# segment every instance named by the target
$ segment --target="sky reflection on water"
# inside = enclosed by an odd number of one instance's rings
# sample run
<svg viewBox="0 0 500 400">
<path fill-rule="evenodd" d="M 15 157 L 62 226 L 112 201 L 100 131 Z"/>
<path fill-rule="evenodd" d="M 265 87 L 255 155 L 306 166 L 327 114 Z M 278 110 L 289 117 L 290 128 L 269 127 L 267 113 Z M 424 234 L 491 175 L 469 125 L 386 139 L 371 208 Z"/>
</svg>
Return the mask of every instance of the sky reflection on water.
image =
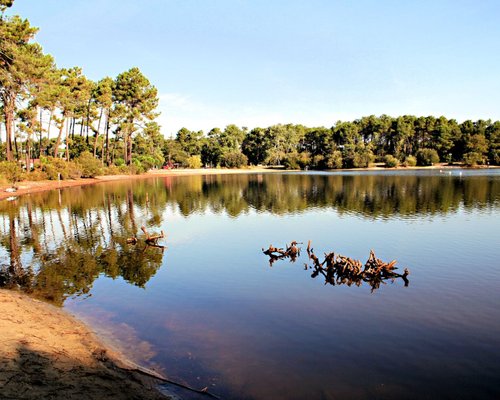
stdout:
<svg viewBox="0 0 500 400">
<path fill-rule="evenodd" d="M 0 256 L 7 267 L 16 263 L 9 229 L 13 226 L 23 267 L 33 264 L 35 278 L 25 286 L 41 298 L 54 288 L 54 300 L 122 342 L 137 359 L 162 368 L 171 377 L 234 399 L 412 398 L 433 397 L 494 398 L 500 396 L 500 295 L 499 246 L 500 174 L 464 171 L 456 176 L 433 173 L 397 173 L 293 174 L 163 178 L 65 190 L 58 194 L 33 195 L 0 205 L 3 238 Z M 305 251 L 297 262 L 277 261 L 271 268 L 261 249 L 273 244 L 281 247 L 293 240 L 306 243 L 311 239 L 317 254 L 334 251 L 365 262 L 372 248 L 382 260 L 397 259 L 399 268 L 411 269 L 409 288 L 400 281 L 390 282 L 371 294 L 369 285 L 333 287 L 304 269 Z M 165 252 L 126 246 L 124 239 L 140 232 L 140 226 L 167 233 Z M 82 260 L 98 260 L 84 270 L 74 265 L 70 275 L 58 261 L 69 248 Z M 30 207 L 39 228 L 39 249 L 27 226 Z M 77 278 L 77 285 L 68 281 L 90 271 L 91 279 Z M 129 259 L 141 264 L 136 271 Z"/>
</svg>

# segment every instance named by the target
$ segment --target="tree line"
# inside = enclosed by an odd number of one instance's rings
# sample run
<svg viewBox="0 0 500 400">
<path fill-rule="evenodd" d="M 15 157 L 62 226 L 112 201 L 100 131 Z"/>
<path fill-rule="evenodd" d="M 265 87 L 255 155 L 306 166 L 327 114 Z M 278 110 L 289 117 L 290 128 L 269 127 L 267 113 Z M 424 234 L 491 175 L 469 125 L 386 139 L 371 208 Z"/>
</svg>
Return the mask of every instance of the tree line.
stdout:
<svg viewBox="0 0 500 400">
<path fill-rule="evenodd" d="M 21 163 L 31 179 L 50 179 L 92 176 L 102 173 L 140 172 L 167 164 L 193 168 L 206 167 L 223 167 L 236 168 L 251 165 L 279 165 L 291 169 L 304 168 L 327 169 L 368 167 L 373 162 L 385 163 L 387 167 L 422 165 L 430 165 L 438 162 L 463 163 L 470 166 L 500 163 L 500 121 L 483 120 L 458 122 L 444 117 L 390 116 L 368 116 L 352 121 L 338 121 L 331 127 L 310 127 L 292 124 L 279 124 L 264 128 L 249 129 L 231 124 L 222 129 L 213 127 L 208 133 L 181 128 L 174 137 L 165 138 L 157 121 L 158 91 L 137 67 L 132 68 L 113 78 L 105 77 L 96 82 L 86 77 L 80 67 L 58 68 L 52 56 L 44 53 L 42 47 L 34 41 L 37 30 L 24 18 L 4 14 L 14 0 L 0 0 L 0 127 L 6 140 L 0 143 L 0 159 L 11 163 L 0 165 L 1 173 L 14 175 Z M 35 167 L 33 159 L 40 160 Z"/>
<path fill-rule="evenodd" d="M 369 166 L 372 162 L 384 162 L 386 166 L 393 167 L 403 164 L 408 166 L 421 165 L 430 165 L 440 162 L 455 163 L 464 163 L 469 166 L 491 164 L 500 165 L 500 122 L 488 120 L 466 121 L 459 123 L 453 119 L 406 115 L 398 117 L 384 115 L 377 117 L 373 115 L 347 122 L 338 121 L 331 127 L 309 127 L 291 124 L 279 124 L 264 128 L 247 129 L 229 125 L 223 130 L 214 127 L 205 137 L 202 131 L 194 132 L 182 127 L 175 138 L 166 141 L 164 153 L 169 158 L 186 165 L 193 164 L 208 166 L 238 167 L 245 165 L 281 165 L 287 168 L 314 168 L 319 169 L 360 168 Z"/>
</svg>

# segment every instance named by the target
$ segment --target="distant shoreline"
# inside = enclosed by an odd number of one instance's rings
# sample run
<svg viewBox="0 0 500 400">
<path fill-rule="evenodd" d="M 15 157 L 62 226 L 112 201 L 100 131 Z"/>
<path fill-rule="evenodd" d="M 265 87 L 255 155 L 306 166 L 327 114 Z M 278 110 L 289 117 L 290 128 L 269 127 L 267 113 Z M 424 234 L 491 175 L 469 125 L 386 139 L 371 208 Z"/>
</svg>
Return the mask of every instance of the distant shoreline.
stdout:
<svg viewBox="0 0 500 400">
<path fill-rule="evenodd" d="M 108 175 L 91 178 L 83 178 L 72 180 L 66 180 L 56 181 L 52 180 L 34 181 L 22 181 L 13 185 L 18 189 L 14 192 L 6 192 L 12 185 L 4 184 L 0 186 L 0 200 L 12 197 L 17 197 L 22 195 L 57 189 L 95 184 L 105 182 L 158 177 L 177 176 L 214 175 L 240 174 L 259 173 L 303 172 L 303 170 L 290 170 L 268 167 L 252 167 L 243 169 L 222 169 L 218 168 L 192 169 L 152 170 L 145 173 L 136 175 Z M 403 167 L 389 168 L 378 166 L 363 168 L 346 169 L 324 170 L 326 172 L 379 171 L 424 170 L 449 169 L 499 169 L 500 166 L 487 166 L 472 168 L 467 168 L 458 165 L 436 164 L 436 165 L 424 167 Z"/>
</svg>

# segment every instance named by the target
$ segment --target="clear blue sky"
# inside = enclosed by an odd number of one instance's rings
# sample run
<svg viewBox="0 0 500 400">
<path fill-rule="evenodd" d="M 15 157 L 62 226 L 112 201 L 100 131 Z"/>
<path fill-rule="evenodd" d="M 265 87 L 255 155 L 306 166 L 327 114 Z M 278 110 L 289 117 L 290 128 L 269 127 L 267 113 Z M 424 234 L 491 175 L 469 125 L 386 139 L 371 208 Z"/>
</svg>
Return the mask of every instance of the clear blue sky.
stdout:
<svg viewBox="0 0 500 400">
<path fill-rule="evenodd" d="M 339 119 L 350 120 L 366 115 L 441 115 L 461 121 L 467 119 L 500 119 L 500 0 L 463 1 L 459 0 L 408 1 L 364 0 L 353 1 L 285 0 L 16 0 L 9 14 L 19 13 L 41 29 L 36 39 L 61 67 L 81 66 L 88 77 L 97 80 L 105 76 L 114 76 L 134 66 L 138 66 L 159 90 L 162 131 L 167 137 L 182 127 L 205 130 L 233 123 L 251 128 L 279 123 L 302 123 L 309 126 L 330 126 Z"/>
</svg>

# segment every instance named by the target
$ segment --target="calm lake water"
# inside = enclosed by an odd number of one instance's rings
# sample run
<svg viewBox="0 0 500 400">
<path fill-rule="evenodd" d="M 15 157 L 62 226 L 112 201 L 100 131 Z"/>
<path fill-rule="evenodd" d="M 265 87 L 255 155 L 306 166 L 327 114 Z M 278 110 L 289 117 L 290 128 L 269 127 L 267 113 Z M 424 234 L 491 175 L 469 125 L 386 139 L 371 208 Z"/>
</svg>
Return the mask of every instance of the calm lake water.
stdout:
<svg viewBox="0 0 500 400">
<path fill-rule="evenodd" d="M 343 399 L 500 398 L 500 170 L 454 170 L 450 172 L 429 171 L 260 174 L 153 178 L 64 189 L 0 202 L 0 260 L 3 270 L 0 279 L 4 284 L 18 284 L 31 294 L 67 308 L 126 350 L 137 361 L 162 370 L 171 379 L 209 390 L 226 399 Z M 387 280 L 374 289 L 369 284 L 325 283 L 325 278 L 304 267 L 310 263 L 305 249 L 309 239 L 318 257 L 332 251 L 366 262 L 371 248 L 384 262 L 397 258 L 400 272 L 406 267 L 411 271 L 407 287 L 402 279 Z M 261 250 L 271 244 L 281 248 L 295 239 L 303 250 L 296 262 L 280 259 L 271 264 Z M 164 249 L 145 246 L 142 225 L 151 233 L 165 232 Z M 135 235 L 140 241 L 134 245 L 126 241 Z"/>
</svg>

